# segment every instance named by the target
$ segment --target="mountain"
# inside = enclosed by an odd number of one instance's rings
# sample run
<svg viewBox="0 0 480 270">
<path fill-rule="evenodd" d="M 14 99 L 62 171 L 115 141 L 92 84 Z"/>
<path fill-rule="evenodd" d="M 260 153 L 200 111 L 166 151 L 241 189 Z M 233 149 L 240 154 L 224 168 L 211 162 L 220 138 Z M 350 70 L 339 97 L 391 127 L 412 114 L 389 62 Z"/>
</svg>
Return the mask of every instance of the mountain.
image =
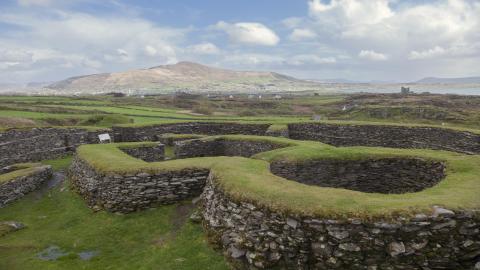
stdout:
<svg viewBox="0 0 480 270">
<path fill-rule="evenodd" d="M 298 79 L 273 72 L 242 71 L 238 71 L 216 68 L 190 62 L 180 62 L 172 65 L 163 65 L 145 69 L 131 70 L 123 72 L 97 74 L 73 77 L 48 85 L 47 88 L 58 92 L 69 93 L 97 93 L 114 91 L 125 92 L 157 93 L 168 92 L 183 90 L 187 91 L 210 92 L 216 91 L 231 92 L 281 91 L 291 91 L 322 90 L 319 83 Z"/>
<path fill-rule="evenodd" d="M 396 83 L 395 81 L 377 80 L 370 80 L 366 81 L 358 80 L 353 80 L 341 78 L 331 78 L 327 79 L 310 79 L 310 81 L 326 84 L 352 84 L 350 85 L 357 84 L 392 84 Z"/>
<path fill-rule="evenodd" d="M 420 80 L 414 82 L 412 83 L 421 84 L 479 84 L 480 82 L 480 77 L 473 77 L 453 78 L 445 78 L 431 77 L 427 77 Z"/>
<path fill-rule="evenodd" d="M 352 84 L 363 83 L 365 82 L 351 80 L 347 79 L 339 78 L 333 78 L 331 79 L 327 79 L 311 80 L 321 83 L 338 84 Z"/>
</svg>

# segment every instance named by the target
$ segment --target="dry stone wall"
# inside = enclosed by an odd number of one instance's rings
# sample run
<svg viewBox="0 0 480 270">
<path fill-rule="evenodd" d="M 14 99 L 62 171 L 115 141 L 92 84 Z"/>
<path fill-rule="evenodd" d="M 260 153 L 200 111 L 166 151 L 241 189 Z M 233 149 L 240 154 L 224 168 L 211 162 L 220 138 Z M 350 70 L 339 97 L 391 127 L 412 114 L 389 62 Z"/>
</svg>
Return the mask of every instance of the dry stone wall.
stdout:
<svg viewBox="0 0 480 270">
<path fill-rule="evenodd" d="M 192 122 L 184 123 L 165 124 L 145 127 L 114 127 L 112 136 L 116 142 L 139 141 L 153 141 L 159 139 L 158 135 L 167 133 L 216 135 L 231 134 L 288 136 L 293 139 L 314 140 L 337 146 L 353 146 L 357 145 L 391 147 L 396 148 L 425 148 L 454 151 L 471 154 L 480 154 L 480 135 L 468 132 L 464 132 L 438 128 L 426 127 L 413 127 L 370 125 L 338 125 L 318 123 L 301 123 L 288 125 L 288 132 L 277 134 L 267 132 L 269 124 L 252 124 Z M 22 130 L 11 130 L 0 133 L 0 167 L 16 163 L 56 158 L 73 153 L 76 147 L 82 144 L 98 143 L 98 134 L 108 132 L 110 130 L 92 131 L 76 128 L 34 128 Z"/>
<path fill-rule="evenodd" d="M 435 185 L 445 177 L 445 165 L 443 162 L 429 161 L 417 158 L 386 158 L 382 159 L 352 160 L 311 160 L 303 162 L 291 162 L 279 161 L 271 163 L 270 168 L 272 173 L 281 177 L 299 182 L 305 184 L 326 187 L 342 188 L 364 192 L 383 193 L 398 193 L 417 192 Z"/>
<path fill-rule="evenodd" d="M 129 155 L 147 162 L 153 162 L 160 161 L 164 160 L 165 156 L 165 146 L 162 144 L 158 144 L 154 146 L 146 146 L 132 147 L 120 148 L 121 150 Z"/>
<path fill-rule="evenodd" d="M 159 136 L 158 134 L 155 141 L 158 141 L 162 143 L 167 146 L 174 146 L 175 142 L 180 141 L 195 139 L 200 138 L 205 136 L 201 135 L 197 135 L 193 134 L 185 136 L 180 136 L 182 137 L 175 136 L 175 134 L 160 134 Z"/>
<path fill-rule="evenodd" d="M 5 205 L 18 199 L 22 197 L 26 194 L 35 190 L 43 183 L 52 177 L 52 170 L 51 166 L 42 166 L 37 168 L 33 173 L 27 175 L 19 176 L 8 181 L 0 184 L 0 208 L 5 206 Z M 10 171 L 8 170 L 4 170 L 4 174 Z"/>
<path fill-rule="evenodd" d="M 88 205 L 95 209 L 104 209 L 108 211 L 127 213 L 147 208 L 161 204 L 169 204 L 200 195 L 203 189 L 209 170 L 201 169 L 187 169 L 179 171 L 150 173 L 143 172 L 134 174 L 127 174 L 123 175 L 115 174 L 111 175 L 98 172 L 84 161 L 76 156 L 69 170 L 70 177 L 75 188 L 86 200 Z"/>
<path fill-rule="evenodd" d="M 249 124 L 227 123 L 192 122 L 185 123 L 181 123 L 165 124 L 141 127 L 114 127 L 113 130 L 116 142 L 151 141 L 157 140 L 157 135 L 166 133 L 185 134 L 225 135 L 230 134 L 257 135 L 264 135 L 270 124 Z"/>
<path fill-rule="evenodd" d="M 286 145 L 272 143 L 272 142 L 260 140 L 256 141 L 252 140 L 234 140 L 220 138 L 216 139 L 198 139 L 175 142 L 175 156 L 178 158 L 205 157 L 212 156 L 235 156 L 250 157 L 258 153 L 269 151 L 283 147 Z"/>
<path fill-rule="evenodd" d="M 26 130 L 10 130 L 0 134 L 0 167 L 16 163 L 34 161 L 57 158 L 74 152 L 78 145 L 91 143 L 98 143 L 98 134 L 106 131 L 88 131 L 84 129 L 71 129 L 49 128 L 34 128 Z"/>
<path fill-rule="evenodd" d="M 233 200 L 214 184 L 214 180 L 210 178 L 202 195 L 204 224 L 209 233 L 222 247 L 226 256 L 232 260 L 236 268 L 248 269 L 277 267 L 279 269 L 361 269 L 369 270 L 420 269 L 474 269 L 480 254 L 480 213 L 472 211 L 455 212 L 441 208 L 434 208 L 431 215 L 419 214 L 413 217 L 400 217 L 389 220 L 333 219 L 302 216 L 291 216 L 270 211 L 249 202 Z"/>
<path fill-rule="evenodd" d="M 289 134 L 288 129 L 282 129 L 278 130 L 267 130 L 265 134 L 267 136 L 277 137 L 281 137 L 288 138 L 289 136 Z"/>
<path fill-rule="evenodd" d="M 368 270 L 425 269 L 473 269 L 480 259 L 480 212 L 476 210 L 453 211 L 435 206 L 430 214 L 402 215 L 397 213 L 388 218 L 335 218 L 331 216 L 309 216 L 301 213 L 281 212 L 253 202 L 231 197 L 218 186 L 219 180 L 207 169 L 185 169 L 176 171 L 144 172 L 121 174 L 104 174 L 97 171 L 77 156 L 74 160 L 69 171 L 74 186 L 92 208 L 125 213 L 144 209 L 160 204 L 169 204 L 202 194 L 202 213 L 205 227 L 212 240 L 217 242 L 237 269 L 262 269 L 275 267 L 279 269 L 363 269 Z M 302 176 L 310 180 L 317 174 L 327 178 L 334 177 L 351 179 L 343 187 L 369 192 L 379 192 L 390 193 L 398 189 L 408 192 L 416 191 L 435 184 L 444 176 L 445 163 L 415 159 L 386 158 L 375 160 L 360 160 L 359 164 L 316 161 L 304 168 L 292 167 L 290 163 L 274 162 L 271 170 L 291 178 Z M 177 142 L 178 150 L 177 154 L 181 157 L 227 155 L 252 156 L 250 155 L 284 146 L 260 141 L 215 139 L 199 139 Z M 373 183 L 363 184 L 367 176 L 383 182 L 389 189 Z M 377 190 L 363 189 L 372 184 Z M 417 178 L 422 178 L 426 184 L 418 184 Z M 300 172 L 304 169 L 308 171 L 304 176 Z M 334 173 L 323 172 L 334 168 Z M 399 178 L 403 180 L 398 183 L 392 180 Z M 355 178 L 349 178 L 351 174 L 356 174 Z"/>
<path fill-rule="evenodd" d="M 469 154 L 480 154 L 480 135 L 469 132 L 430 127 L 413 127 L 382 125 L 355 125 L 312 123 L 296 123 L 288 125 L 290 138 L 300 140 L 313 140 L 336 146 L 371 146 L 401 148 L 425 148 L 439 150 L 446 150 Z"/>
</svg>

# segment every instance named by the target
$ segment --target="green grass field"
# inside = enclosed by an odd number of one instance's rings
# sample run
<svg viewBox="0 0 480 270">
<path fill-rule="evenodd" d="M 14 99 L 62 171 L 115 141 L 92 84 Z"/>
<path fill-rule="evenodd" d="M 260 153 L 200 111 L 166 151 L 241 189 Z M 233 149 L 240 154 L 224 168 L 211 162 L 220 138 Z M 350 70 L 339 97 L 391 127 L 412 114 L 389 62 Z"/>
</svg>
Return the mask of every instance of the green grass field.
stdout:
<svg viewBox="0 0 480 270">
<path fill-rule="evenodd" d="M 174 96 L 134 97 L 115 98 L 110 96 L 65 97 L 31 96 L 0 96 L 0 129 L 30 126 L 79 126 L 108 127 L 125 124 L 136 125 L 146 125 L 184 121 L 218 121 L 268 123 L 282 125 L 290 122 L 309 121 L 314 114 L 321 116 L 322 121 L 336 123 L 367 123 L 436 126 L 459 129 L 480 129 L 480 106 L 475 106 L 479 101 L 473 98 L 460 98 L 450 99 L 446 96 L 416 96 L 410 97 L 382 96 L 365 99 L 344 95 L 301 96 L 301 95 L 278 100 L 271 99 L 255 100 L 242 95 L 234 99 L 221 98 L 209 99 L 205 97 L 193 98 L 179 98 Z M 198 106 L 214 113 L 211 115 L 202 115 L 191 113 Z M 92 121 L 101 117 L 110 118 L 104 121 Z M 345 103 L 349 106 L 349 110 L 344 110 Z"/>
</svg>

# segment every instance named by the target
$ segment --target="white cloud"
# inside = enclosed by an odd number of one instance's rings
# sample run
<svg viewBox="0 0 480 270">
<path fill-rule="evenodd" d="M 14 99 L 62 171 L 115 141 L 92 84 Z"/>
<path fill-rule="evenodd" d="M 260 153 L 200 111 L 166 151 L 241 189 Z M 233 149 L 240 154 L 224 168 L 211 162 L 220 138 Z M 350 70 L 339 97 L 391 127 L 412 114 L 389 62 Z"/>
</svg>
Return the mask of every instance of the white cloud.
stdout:
<svg viewBox="0 0 480 270">
<path fill-rule="evenodd" d="M 371 61 L 357 62 L 353 59 L 349 60 L 349 65 L 345 67 L 353 74 L 370 72 L 373 80 L 379 72 L 379 68 L 392 79 L 397 80 L 408 77 L 412 79 L 423 76 L 453 76 L 453 74 L 470 74 L 475 75 L 480 73 L 480 67 L 472 68 L 471 62 L 480 61 L 480 15 L 480 2 L 475 0 L 440 0 L 415 2 L 411 1 L 385 0 L 309 0 L 309 17 L 295 28 L 311 29 L 322 39 L 314 39 L 320 45 L 339 50 L 339 54 L 356 55 L 360 59 Z M 412 59 L 418 61 L 415 70 L 410 69 Z M 400 73 L 393 71 L 399 69 L 405 70 Z M 341 61 L 341 65 L 346 61 Z"/>
<path fill-rule="evenodd" d="M 316 37 L 317 35 L 315 32 L 309 29 L 296 28 L 298 29 L 294 29 L 292 33 L 289 35 L 289 39 L 293 41 L 299 41 L 312 39 Z"/>
<path fill-rule="evenodd" d="M 205 42 L 206 43 L 202 43 L 190 46 L 186 49 L 190 52 L 194 54 L 207 55 L 213 55 L 218 54 L 220 53 L 220 49 L 214 44 L 213 43 Z"/>
<path fill-rule="evenodd" d="M 10 49 L 8 50 L 4 49 L 0 50 L 0 62 L 31 62 L 32 60 L 33 53 L 29 51 L 20 49 L 17 49 L 13 48 L 15 49 Z"/>
<path fill-rule="evenodd" d="M 153 57 L 153 59 L 159 59 L 159 61 L 166 64 L 170 64 L 178 62 L 176 49 L 172 46 L 165 44 L 158 44 L 156 45 L 149 45 L 145 46 L 144 52 L 146 56 Z"/>
<path fill-rule="evenodd" d="M 123 57 L 128 57 L 128 55 L 127 51 L 126 51 L 122 49 L 117 49 L 116 51 L 118 55 L 122 56 Z"/>
<path fill-rule="evenodd" d="M 230 40 L 236 43 L 240 43 L 250 45 L 275 46 L 279 42 L 279 38 L 274 31 L 262 24 L 253 22 L 243 22 L 231 24 L 221 21 L 215 25 L 215 28 L 225 31 L 229 36 Z"/>
<path fill-rule="evenodd" d="M 156 49 L 152 46 L 151 45 L 147 45 L 146 47 L 145 45 L 145 53 L 149 56 L 155 56 L 157 53 L 157 49 Z"/>
<path fill-rule="evenodd" d="M 383 54 L 384 53 L 379 53 L 372 50 L 361 50 L 358 55 L 360 59 L 365 59 L 373 61 L 384 61 L 388 59 L 387 55 Z"/>
<path fill-rule="evenodd" d="M 10 58 L 15 54 L 18 58 L 21 52 L 23 57 L 31 55 L 30 59 L 20 61 L 7 61 L 12 63 L 18 62 L 18 64 L 0 65 L 5 69 L 13 71 L 27 73 L 31 76 L 36 76 L 36 72 L 29 72 L 34 69 L 41 69 L 43 73 L 48 73 L 48 77 L 34 78 L 28 80 L 45 80 L 60 79 L 64 76 L 69 76 L 95 72 L 102 71 L 122 70 L 177 62 L 177 45 L 183 41 L 188 29 L 177 29 L 157 26 L 148 21 L 134 17 L 111 17 L 94 16 L 83 13 L 60 11 L 56 9 L 46 10 L 47 17 L 44 13 L 38 14 L 25 9 L 0 14 L 0 22 L 17 25 L 18 30 L 13 34 L 5 32 L 0 37 L 0 47 L 7 51 Z M 9 79 L 10 74 L 4 73 L 0 75 L 0 81 L 4 78 Z"/>
<path fill-rule="evenodd" d="M 431 48 L 423 50 L 414 50 L 409 53 L 408 58 L 410 60 L 421 60 L 449 58 L 462 57 L 480 57 L 480 42 L 476 42 L 471 44 L 461 43 L 454 44 L 453 46 L 445 48 L 441 46 L 435 46 Z"/>
<path fill-rule="evenodd" d="M 393 16 L 394 12 L 390 9 L 388 0 L 333 0 L 328 4 L 324 4 L 319 0 L 310 0 L 309 5 L 309 11 L 311 16 L 329 23 L 338 24 L 342 26 L 351 26 L 365 24 L 374 24 Z"/>
<path fill-rule="evenodd" d="M 273 55 L 256 53 L 235 53 L 230 55 L 226 55 L 222 61 L 222 63 L 225 63 L 229 65 L 240 66 L 260 66 L 269 65 L 267 66 L 276 65 L 282 65 L 286 60 L 282 57 L 277 55 Z"/>
<path fill-rule="evenodd" d="M 100 3 L 101 7 L 111 7 L 108 11 L 96 10 L 94 14 L 73 11 L 77 7 L 100 4 L 93 0 L 16 0 L 19 5 L 7 5 L 5 11 L 0 13 L 0 22 L 6 25 L 0 36 L 0 82 L 7 80 L 50 80 L 75 75 L 97 72 L 106 72 L 174 63 L 179 59 L 206 63 L 223 63 L 227 66 L 243 69 L 288 70 L 294 74 L 315 73 L 349 77 L 353 79 L 378 79 L 378 75 L 386 79 L 400 80 L 404 78 L 413 79 L 424 76 L 443 76 L 451 74 L 480 74 L 480 15 L 480 2 L 476 0 L 442 0 L 420 1 L 378 0 L 308 0 L 308 12 L 302 17 L 288 17 L 280 21 L 268 21 L 269 16 L 264 17 L 265 23 L 251 22 L 220 22 L 207 28 L 192 26 L 186 29 L 166 27 L 142 17 L 143 13 L 130 4 L 121 4 L 114 0 Z M 224 37 L 228 37 L 233 46 L 226 45 Z M 415 69 L 410 68 L 415 59 Z"/>
<path fill-rule="evenodd" d="M 346 39 L 359 39 L 371 42 L 383 42 L 391 46 L 403 46 L 432 45 L 446 42 L 450 43 L 469 37 L 473 37 L 480 24 L 480 3 L 468 0 L 441 0 L 420 4 L 411 3 L 400 5 L 394 10 L 390 4 L 398 1 L 392 0 L 333 0 L 328 4 L 324 4 L 319 0 L 309 0 L 309 13 L 319 31 L 328 33 L 333 36 L 337 36 Z"/>
<path fill-rule="evenodd" d="M 411 51 L 409 55 L 409 59 L 414 60 L 422 59 L 426 59 L 436 57 L 442 56 L 448 52 L 443 48 L 439 46 L 434 46 L 436 47 L 427 50 L 421 51 Z"/>
<path fill-rule="evenodd" d="M 313 65 L 332 64 L 336 63 L 336 58 L 332 57 L 320 57 L 316 55 L 311 55 L 307 54 L 305 55 L 298 55 L 294 56 L 289 59 L 288 59 L 287 63 L 291 65 L 298 66 L 313 64 Z"/>
</svg>

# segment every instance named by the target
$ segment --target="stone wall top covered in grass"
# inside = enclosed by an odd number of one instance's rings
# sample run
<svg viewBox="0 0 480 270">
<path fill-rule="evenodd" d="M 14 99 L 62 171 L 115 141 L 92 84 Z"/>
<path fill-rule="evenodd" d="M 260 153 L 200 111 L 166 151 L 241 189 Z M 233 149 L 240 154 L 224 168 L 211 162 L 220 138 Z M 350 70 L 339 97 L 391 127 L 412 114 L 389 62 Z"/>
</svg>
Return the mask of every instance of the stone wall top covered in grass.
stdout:
<svg viewBox="0 0 480 270">
<path fill-rule="evenodd" d="M 78 158 L 82 159 L 97 171 L 104 174 L 132 174 L 145 172 L 150 174 L 165 171 L 175 171 L 187 168 L 208 169 L 215 175 L 219 185 L 232 197 L 254 202 L 275 211 L 292 212 L 305 215 L 322 216 L 348 215 L 353 216 L 383 216 L 401 212 L 417 213 L 424 210 L 430 211 L 432 205 L 441 205 L 453 209 L 477 209 L 480 205 L 480 199 L 477 195 L 480 190 L 480 183 L 477 178 L 479 174 L 480 156 L 469 156 L 447 152 L 429 150 L 389 149 L 362 147 L 352 147 L 338 148 L 315 142 L 306 142 L 277 138 L 235 135 L 221 137 L 239 141 L 258 140 L 271 140 L 275 143 L 283 143 L 290 146 L 254 155 L 253 158 L 227 157 L 212 157 L 192 158 L 150 163 L 129 156 L 117 148 L 134 143 L 81 146 L 77 152 Z M 304 162 L 310 160 L 362 161 L 362 160 L 391 158 L 406 159 L 414 157 L 434 162 L 442 162 L 446 168 L 446 176 L 439 184 L 415 193 L 394 194 L 366 193 L 347 189 L 310 186 L 286 180 L 270 173 L 270 162 Z"/>
<path fill-rule="evenodd" d="M 224 249 L 224 253 L 239 267 L 246 269 L 275 267 L 296 269 L 472 269 L 480 250 L 480 238 L 478 232 L 480 221 L 479 174 L 480 155 L 465 155 L 443 151 L 352 147 L 338 148 L 316 142 L 290 140 L 281 138 L 234 135 L 225 135 L 180 142 L 183 146 L 195 148 L 188 154 L 210 156 L 189 158 L 160 162 L 146 162 L 126 154 L 120 148 L 153 145 L 157 143 L 129 143 L 94 145 L 86 145 L 79 147 L 70 171 L 75 186 L 91 207 L 118 212 L 130 212 L 202 195 L 204 224 L 211 237 Z M 313 175 L 317 166 L 325 168 L 332 164 L 343 164 L 344 169 L 335 171 L 331 176 L 339 176 L 336 182 L 342 182 L 347 175 L 357 174 L 343 185 L 313 186 L 291 181 L 273 174 L 269 167 L 279 175 L 301 181 L 314 179 L 300 174 L 294 169 L 309 163 Z M 407 193 L 395 194 L 383 194 L 376 190 L 363 190 L 363 182 L 391 181 L 390 185 Z M 253 156 L 249 158 L 243 157 L 213 156 L 226 154 L 229 146 L 236 148 L 231 154 Z M 388 168 L 388 172 L 380 170 L 367 172 L 378 167 Z M 377 187 L 382 187 L 381 183 L 373 183 Z M 401 171 L 413 169 L 414 173 Z M 269 150 L 260 153 L 256 149 Z M 396 172 L 394 166 L 401 167 Z"/>
</svg>

